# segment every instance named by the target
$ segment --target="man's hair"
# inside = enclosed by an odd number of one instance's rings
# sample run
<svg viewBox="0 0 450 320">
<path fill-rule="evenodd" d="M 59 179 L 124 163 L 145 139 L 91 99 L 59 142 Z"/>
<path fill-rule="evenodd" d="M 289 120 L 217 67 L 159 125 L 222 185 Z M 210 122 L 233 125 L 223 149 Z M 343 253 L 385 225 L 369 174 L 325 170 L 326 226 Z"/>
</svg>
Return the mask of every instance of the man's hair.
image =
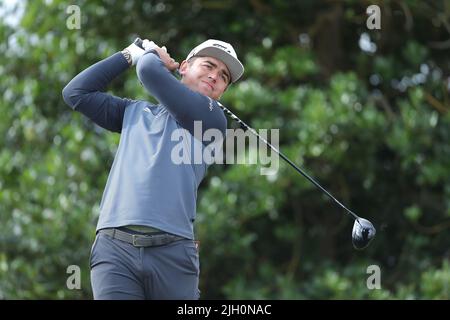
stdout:
<svg viewBox="0 0 450 320">
<path fill-rule="evenodd" d="M 190 58 L 187 62 L 191 65 L 192 65 L 192 64 L 196 59 L 200 57 L 201 56 L 194 56 Z"/>
</svg>

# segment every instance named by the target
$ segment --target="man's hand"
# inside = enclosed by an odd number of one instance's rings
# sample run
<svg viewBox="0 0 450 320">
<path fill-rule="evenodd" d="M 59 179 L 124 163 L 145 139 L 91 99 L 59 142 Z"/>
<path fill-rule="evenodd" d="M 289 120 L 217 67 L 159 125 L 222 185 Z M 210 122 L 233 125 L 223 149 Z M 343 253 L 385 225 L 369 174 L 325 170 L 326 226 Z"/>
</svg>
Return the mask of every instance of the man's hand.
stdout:
<svg viewBox="0 0 450 320">
<path fill-rule="evenodd" d="M 123 50 L 121 51 L 130 66 L 132 66 L 136 65 L 139 59 L 145 52 L 145 50 L 144 50 L 138 46 L 133 42 L 133 43 Z M 143 41 L 145 41 L 150 42 L 147 39 Z"/>
<path fill-rule="evenodd" d="M 146 51 L 155 50 L 166 67 L 171 72 L 175 70 L 179 67 L 179 63 L 177 62 L 168 54 L 166 46 L 160 47 L 157 45 L 152 41 L 144 40 L 143 42 L 143 46 L 145 50 Z"/>
</svg>

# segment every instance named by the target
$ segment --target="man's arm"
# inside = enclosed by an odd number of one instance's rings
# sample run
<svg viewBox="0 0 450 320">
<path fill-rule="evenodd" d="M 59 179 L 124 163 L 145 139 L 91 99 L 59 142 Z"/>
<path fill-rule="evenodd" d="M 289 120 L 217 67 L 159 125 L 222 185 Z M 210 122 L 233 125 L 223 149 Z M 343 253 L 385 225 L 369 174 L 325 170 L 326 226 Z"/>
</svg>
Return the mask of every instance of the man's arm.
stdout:
<svg viewBox="0 0 450 320">
<path fill-rule="evenodd" d="M 159 57 L 154 51 L 149 51 L 140 58 L 137 64 L 137 73 L 139 79 L 147 91 L 159 101 L 170 113 L 180 125 L 194 135 L 194 121 L 202 121 L 202 127 L 203 131 L 213 128 L 220 130 L 225 137 L 226 129 L 226 117 L 216 101 L 206 96 L 191 90 L 171 74 Z"/>
<path fill-rule="evenodd" d="M 62 94 L 65 102 L 73 109 L 80 112 L 105 129 L 116 132 L 121 132 L 124 113 L 126 106 L 132 102 L 132 100 L 117 97 L 104 92 L 108 84 L 115 78 L 129 68 L 129 64 L 122 53 L 119 52 L 91 66 L 83 71 L 70 81 L 63 90 Z"/>
</svg>

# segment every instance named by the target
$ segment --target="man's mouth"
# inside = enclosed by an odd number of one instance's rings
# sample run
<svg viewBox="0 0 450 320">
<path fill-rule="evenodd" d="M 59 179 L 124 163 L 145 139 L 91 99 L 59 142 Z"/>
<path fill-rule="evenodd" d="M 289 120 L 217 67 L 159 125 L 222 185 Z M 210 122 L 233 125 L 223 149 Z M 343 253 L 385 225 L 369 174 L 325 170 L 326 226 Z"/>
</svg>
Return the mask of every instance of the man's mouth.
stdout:
<svg viewBox="0 0 450 320">
<path fill-rule="evenodd" d="M 209 83 L 205 81 L 201 81 L 203 82 L 209 86 L 212 92 L 214 89 L 214 87 Z"/>
</svg>

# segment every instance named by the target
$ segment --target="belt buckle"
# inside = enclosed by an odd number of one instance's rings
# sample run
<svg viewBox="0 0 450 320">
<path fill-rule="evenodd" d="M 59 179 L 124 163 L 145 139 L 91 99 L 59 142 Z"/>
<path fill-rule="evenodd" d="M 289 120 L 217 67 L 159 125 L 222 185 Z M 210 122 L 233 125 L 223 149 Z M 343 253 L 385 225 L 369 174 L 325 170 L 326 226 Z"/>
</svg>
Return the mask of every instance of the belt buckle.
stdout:
<svg viewBox="0 0 450 320">
<path fill-rule="evenodd" d="M 138 242 L 139 238 L 143 238 L 151 240 L 154 237 L 150 235 L 150 236 L 134 234 L 132 234 L 132 245 L 136 247 L 145 247 L 148 245 L 142 244 L 138 244 Z"/>
<path fill-rule="evenodd" d="M 140 247 L 139 246 L 137 243 L 138 235 L 134 234 L 132 236 L 132 245 L 136 247 Z"/>
</svg>

